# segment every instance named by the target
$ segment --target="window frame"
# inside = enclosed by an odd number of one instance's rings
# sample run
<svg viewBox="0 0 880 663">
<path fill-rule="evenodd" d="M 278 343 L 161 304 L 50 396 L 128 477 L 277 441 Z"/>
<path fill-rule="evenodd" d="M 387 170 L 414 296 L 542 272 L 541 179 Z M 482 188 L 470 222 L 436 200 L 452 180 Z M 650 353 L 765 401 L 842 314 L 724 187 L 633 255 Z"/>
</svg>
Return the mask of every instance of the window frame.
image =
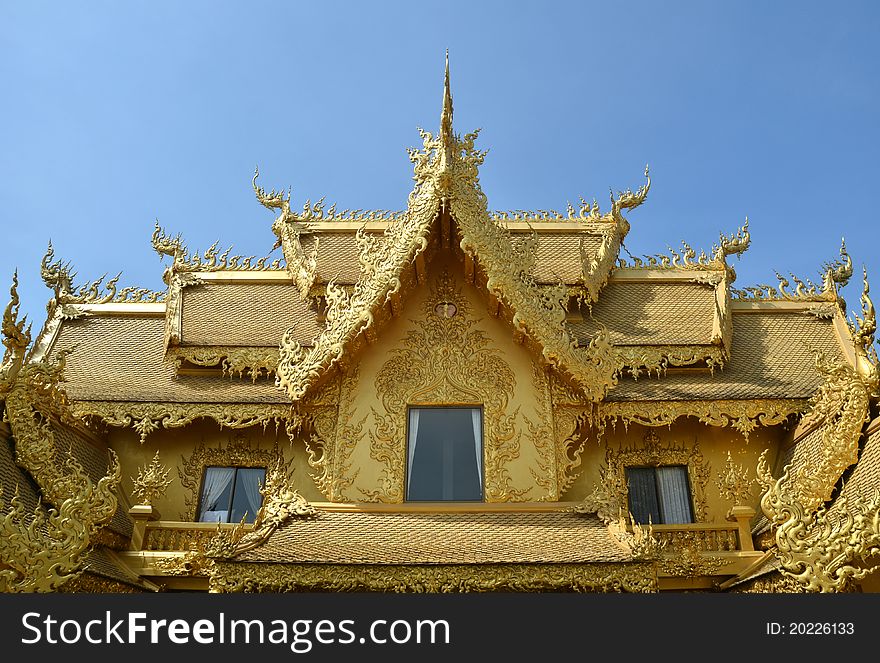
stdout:
<svg viewBox="0 0 880 663">
<path fill-rule="evenodd" d="M 263 470 L 263 478 L 260 484 L 261 490 L 265 485 L 268 472 L 268 467 L 261 465 L 234 465 L 204 464 L 202 471 L 202 477 L 199 486 L 198 499 L 196 507 L 194 522 L 199 522 L 222 523 L 226 524 L 238 522 L 231 520 L 232 512 L 232 506 L 234 502 L 235 494 L 239 470 L 252 469 L 259 469 Z M 213 468 L 228 469 L 233 469 L 232 488 L 230 495 L 228 512 L 226 521 L 201 521 L 205 482 L 208 471 Z M 259 510 L 263 506 L 264 498 L 261 491 Z M 244 522 L 249 525 L 254 520 L 248 521 Z M 257 514 L 253 513 L 253 519 L 255 519 Z"/>
<path fill-rule="evenodd" d="M 485 409 L 482 403 L 430 403 L 426 404 L 418 403 L 407 403 L 405 410 L 406 423 L 405 427 L 404 464 L 404 475 L 403 494 L 405 503 L 420 504 L 434 503 L 453 504 L 474 504 L 486 502 L 486 478 L 485 445 L 486 434 L 485 427 Z M 409 457 L 410 445 L 410 429 L 411 413 L 412 409 L 427 410 L 460 409 L 475 410 L 479 411 L 480 421 L 480 439 L 474 441 L 479 459 L 478 475 L 480 498 L 476 500 L 415 500 L 409 499 L 409 491 L 411 470 Z"/>
<path fill-rule="evenodd" d="M 691 483 L 692 481 L 690 467 L 685 463 L 661 463 L 657 464 L 643 464 L 623 465 L 626 489 L 626 504 L 628 513 L 632 514 L 631 496 L 629 479 L 626 475 L 629 469 L 648 469 L 652 470 L 654 488 L 658 510 L 661 522 L 652 522 L 651 525 L 685 525 L 697 523 L 696 511 Z M 671 467 L 681 468 L 685 481 L 686 496 L 690 514 L 690 521 L 686 523 L 667 523 L 665 516 L 658 470 L 662 468 L 673 468 Z M 638 523 L 644 525 L 649 523 Z"/>
</svg>

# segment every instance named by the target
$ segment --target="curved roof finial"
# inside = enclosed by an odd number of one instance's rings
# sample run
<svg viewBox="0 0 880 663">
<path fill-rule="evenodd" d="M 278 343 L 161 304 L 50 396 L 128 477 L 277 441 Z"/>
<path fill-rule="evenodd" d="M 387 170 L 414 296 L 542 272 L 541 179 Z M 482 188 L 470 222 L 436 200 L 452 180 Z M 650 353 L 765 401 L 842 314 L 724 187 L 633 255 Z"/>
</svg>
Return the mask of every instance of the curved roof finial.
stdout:
<svg viewBox="0 0 880 663">
<path fill-rule="evenodd" d="M 453 133 L 452 129 L 453 113 L 453 105 L 450 82 L 448 50 L 447 48 L 446 53 L 444 92 L 440 126 L 440 135 L 441 139 L 446 146 L 452 146 L 453 142 Z"/>
</svg>

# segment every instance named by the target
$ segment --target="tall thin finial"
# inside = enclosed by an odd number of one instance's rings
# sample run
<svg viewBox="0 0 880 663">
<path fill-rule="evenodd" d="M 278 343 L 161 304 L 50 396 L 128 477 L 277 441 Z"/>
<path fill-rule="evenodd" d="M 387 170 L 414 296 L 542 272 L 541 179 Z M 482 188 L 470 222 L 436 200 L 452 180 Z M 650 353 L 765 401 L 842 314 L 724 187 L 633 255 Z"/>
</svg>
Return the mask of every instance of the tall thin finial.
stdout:
<svg viewBox="0 0 880 663">
<path fill-rule="evenodd" d="M 444 91 L 443 104 L 441 116 L 440 131 L 441 138 L 446 145 L 451 147 L 453 140 L 452 124 L 453 118 L 453 104 L 450 83 L 449 63 L 448 50 L 447 48 L 446 55 Z"/>
</svg>

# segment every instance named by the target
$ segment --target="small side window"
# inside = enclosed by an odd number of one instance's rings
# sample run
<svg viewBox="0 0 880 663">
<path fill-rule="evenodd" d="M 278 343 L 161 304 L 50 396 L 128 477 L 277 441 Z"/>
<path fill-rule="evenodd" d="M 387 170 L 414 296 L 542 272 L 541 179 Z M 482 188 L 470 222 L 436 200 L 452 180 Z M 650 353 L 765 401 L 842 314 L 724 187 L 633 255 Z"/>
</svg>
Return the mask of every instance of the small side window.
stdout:
<svg viewBox="0 0 880 663">
<path fill-rule="evenodd" d="M 628 507 L 635 521 L 644 524 L 650 522 L 654 524 L 685 524 L 694 522 L 688 478 L 687 467 L 682 465 L 672 465 L 653 467 L 625 467 L 628 492 Z"/>
<path fill-rule="evenodd" d="M 257 512 L 263 503 L 260 491 L 265 480 L 266 468 L 223 467 L 210 466 L 205 468 L 202 486 L 198 516 L 198 522 L 228 522 L 239 523 L 243 517 L 245 522 L 250 523 L 254 522 Z"/>
</svg>

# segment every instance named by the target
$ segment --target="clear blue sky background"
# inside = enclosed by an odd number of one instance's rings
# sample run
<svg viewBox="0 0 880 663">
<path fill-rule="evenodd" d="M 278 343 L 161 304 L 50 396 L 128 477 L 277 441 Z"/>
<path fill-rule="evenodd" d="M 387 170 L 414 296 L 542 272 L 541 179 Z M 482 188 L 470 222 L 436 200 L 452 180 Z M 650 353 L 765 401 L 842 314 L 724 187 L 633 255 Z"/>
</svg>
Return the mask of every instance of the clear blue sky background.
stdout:
<svg viewBox="0 0 880 663">
<path fill-rule="evenodd" d="M 162 266 L 149 241 L 155 217 L 172 232 L 182 232 L 190 248 L 206 248 L 216 239 L 242 253 L 263 255 L 272 247 L 271 214 L 255 201 L 249 180 L 259 163 L 264 187 L 293 187 L 294 206 L 325 196 L 342 208 L 403 209 L 413 173 L 403 148 L 419 144 L 416 125 L 435 131 L 439 120 L 444 49 L 450 48 L 456 131 L 483 127 L 481 146 L 491 148 L 481 178 L 492 209 L 564 208 L 566 201 L 597 197 L 606 209 L 609 190 L 640 186 L 645 163 L 650 163 L 654 185 L 645 205 L 630 215 L 633 228 L 625 244 L 635 254 L 659 252 L 684 240 L 705 249 L 750 216 L 753 245 L 737 266 L 739 286 L 774 282 L 773 269 L 815 279 L 822 262 L 834 258 L 843 235 L 857 266 L 868 265 L 880 300 L 876 193 L 880 175 L 880 2 L 731 2 L 367 3 L 345 2 L 4 2 L 0 11 L 0 208 L 3 246 L 0 275 L 5 292 L 14 268 L 19 267 L 24 311 L 41 324 L 48 297 L 37 270 L 48 239 L 77 269 L 80 281 L 123 270 L 122 284 L 162 289 Z M 861 281 L 855 277 L 845 293 L 851 309 L 857 304 Z"/>
</svg>

